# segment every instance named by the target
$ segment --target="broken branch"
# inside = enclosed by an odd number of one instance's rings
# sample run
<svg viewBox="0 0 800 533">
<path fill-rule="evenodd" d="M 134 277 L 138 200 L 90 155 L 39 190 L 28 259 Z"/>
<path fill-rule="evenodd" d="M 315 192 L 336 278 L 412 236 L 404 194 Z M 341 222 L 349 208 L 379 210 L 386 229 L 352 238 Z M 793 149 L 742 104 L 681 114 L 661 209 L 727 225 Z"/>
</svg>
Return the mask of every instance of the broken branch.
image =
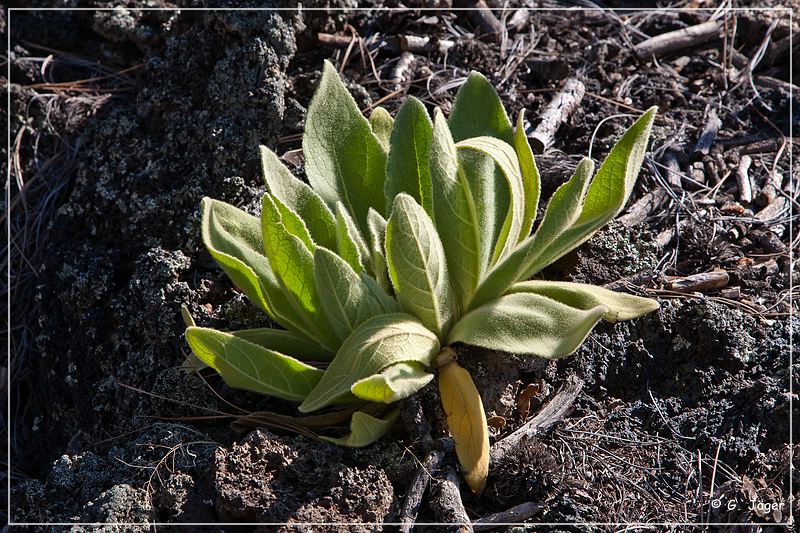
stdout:
<svg viewBox="0 0 800 533">
<path fill-rule="evenodd" d="M 428 455 L 418 469 L 412 482 L 408 489 L 401 509 L 400 518 L 400 529 L 401 533 L 409 533 L 413 527 L 418 514 L 421 503 L 425 493 L 429 485 L 432 473 L 440 468 L 445 455 L 442 451 L 433 450 Z"/>
<path fill-rule="evenodd" d="M 754 219 L 765 224 L 776 220 L 785 215 L 789 208 L 789 200 L 783 196 L 778 196 L 765 207 L 755 215 Z"/>
<path fill-rule="evenodd" d="M 585 93 L 585 85 L 576 78 L 570 78 L 565 83 L 562 89 L 548 104 L 538 119 L 538 124 L 533 132 L 529 136 L 532 149 L 540 155 L 553 141 L 554 136 L 560 125 L 566 121 L 579 105 Z"/>
<path fill-rule="evenodd" d="M 530 17 L 530 11 L 525 8 L 521 8 L 516 10 L 507 23 L 507 28 L 511 31 L 518 31 L 527 25 Z"/>
<path fill-rule="evenodd" d="M 537 502 L 526 502 L 501 512 L 486 516 L 474 522 L 473 527 L 473 531 L 484 531 L 493 529 L 497 527 L 495 524 L 506 524 L 521 523 L 540 512 L 545 508 L 545 504 Z"/>
<path fill-rule="evenodd" d="M 723 24 L 719 21 L 710 21 L 701 24 L 665 33 L 648 39 L 634 46 L 634 52 L 640 57 L 659 56 L 667 53 L 690 48 L 709 41 L 719 37 Z"/>
<path fill-rule="evenodd" d="M 704 129 L 696 144 L 694 149 L 696 153 L 700 153 L 704 155 L 708 154 L 713 143 L 722 124 L 722 123 L 717 114 L 715 109 L 712 107 L 708 110 L 706 122 Z"/>
<path fill-rule="evenodd" d="M 433 440 L 431 436 L 431 425 L 425 416 L 423 407 L 418 395 L 412 395 L 401 402 L 401 417 L 411 440 L 411 445 L 414 446 L 424 454 L 428 453 L 431 449 L 433 445 Z"/>
<path fill-rule="evenodd" d="M 459 489 L 459 485 L 460 477 L 453 466 L 446 467 L 446 475 L 444 479 L 437 482 L 438 488 L 431 502 L 431 506 L 434 510 L 440 522 L 455 525 L 457 525 L 449 530 L 461 533 L 467 532 L 472 533 L 473 529 L 471 521 L 468 516 L 462 501 Z"/>
<path fill-rule="evenodd" d="M 758 195 L 754 199 L 756 204 L 763 208 L 769 204 L 778 196 L 783 185 L 783 175 L 776 172 L 768 177 L 767 181 Z"/>
<path fill-rule="evenodd" d="M 392 37 L 386 39 L 386 49 L 397 55 L 405 51 L 422 55 L 433 52 L 444 53 L 455 45 L 454 41 L 446 40 L 438 40 L 434 38 L 427 38 L 409 35 Z M 359 37 L 338 35 L 325 33 L 317 33 L 318 42 L 322 45 L 333 48 L 344 49 L 348 48 L 353 41 L 358 45 L 364 43 L 365 40 Z"/>
<path fill-rule="evenodd" d="M 752 163 L 752 158 L 747 155 L 742 156 L 736 169 L 735 176 L 739 191 L 739 199 L 745 203 L 749 203 L 753 201 L 752 183 L 749 174 L 749 169 Z"/>
<path fill-rule="evenodd" d="M 390 86 L 392 90 L 396 91 L 402 88 L 404 76 L 411 67 L 414 62 L 414 56 L 411 52 L 403 51 L 400 56 L 400 57 L 391 73 Z"/>
<path fill-rule="evenodd" d="M 467 13 L 471 21 L 478 26 L 487 34 L 494 36 L 499 35 L 502 30 L 502 26 L 500 22 L 488 6 L 484 0 L 466 0 L 466 7 L 471 8 Z"/>
<path fill-rule="evenodd" d="M 400 36 L 395 39 L 396 42 L 397 52 L 406 51 L 420 55 L 432 52 L 444 53 L 454 46 L 455 42 L 448 40 L 439 40 L 435 38 L 427 38 L 410 35 L 405 36 Z M 390 46 L 392 46 L 392 40 L 390 40 Z"/>
<path fill-rule="evenodd" d="M 664 153 L 662 160 L 662 164 L 664 165 L 666 173 L 666 179 L 673 189 L 682 190 L 681 179 L 681 173 L 680 166 L 677 155 L 674 151 L 669 150 Z"/>
<path fill-rule="evenodd" d="M 714 272 L 701 273 L 683 277 L 667 277 L 668 288 L 673 291 L 684 293 L 695 292 L 718 289 L 725 287 L 729 281 L 729 274 L 725 271 L 712 271 Z"/>
<path fill-rule="evenodd" d="M 654 212 L 667 200 L 669 196 L 665 190 L 660 187 L 649 192 L 635 202 L 625 214 L 619 218 L 620 222 L 627 227 L 631 228 L 640 225 L 650 214 Z"/>
</svg>

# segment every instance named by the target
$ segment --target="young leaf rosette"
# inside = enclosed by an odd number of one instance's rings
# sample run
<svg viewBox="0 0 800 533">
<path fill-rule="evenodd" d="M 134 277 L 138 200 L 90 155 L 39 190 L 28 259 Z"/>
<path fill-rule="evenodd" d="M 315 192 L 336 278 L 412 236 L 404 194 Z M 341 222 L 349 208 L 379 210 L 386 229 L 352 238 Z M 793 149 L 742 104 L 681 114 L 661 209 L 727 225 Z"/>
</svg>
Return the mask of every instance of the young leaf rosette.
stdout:
<svg viewBox="0 0 800 533">
<path fill-rule="evenodd" d="M 422 102 L 409 96 L 394 119 L 381 107 L 365 118 L 328 61 L 308 111 L 302 144 L 307 182 L 295 177 L 272 151 L 262 145 L 260 155 L 266 187 L 260 219 L 221 201 L 205 198 L 202 203 L 202 235 L 206 247 L 235 285 L 283 329 L 264 328 L 226 332 L 190 325 L 185 334 L 194 354 L 231 386 L 298 402 L 302 414 L 343 407 L 352 411 L 349 434 L 327 440 L 346 446 L 366 446 L 387 433 L 399 415 L 393 404 L 429 384 L 436 375 L 444 409 L 468 486 L 480 493 L 488 476 L 489 440 L 483 406 L 470 374 L 457 362 L 458 343 L 516 354 L 558 359 L 574 352 L 600 320 L 615 321 L 632 319 L 659 308 L 656 301 L 588 285 L 539 279 L 540 271 L 584 242 L 620 212 L 631 192 L 642 163 L 656 111 L 652 107 L 625 132 L 596 172 L 590 159 L 581 160 L 571 178 L 554 192 L 539 222 L 535 222 L 540 194 L 539 173 L 524 130 L 522 112 L 513 126 L 495 90 L 482 75 L 473 71 L 457 94 L 449 119 L 435 108 L 432 119 Z"/>
</svg>

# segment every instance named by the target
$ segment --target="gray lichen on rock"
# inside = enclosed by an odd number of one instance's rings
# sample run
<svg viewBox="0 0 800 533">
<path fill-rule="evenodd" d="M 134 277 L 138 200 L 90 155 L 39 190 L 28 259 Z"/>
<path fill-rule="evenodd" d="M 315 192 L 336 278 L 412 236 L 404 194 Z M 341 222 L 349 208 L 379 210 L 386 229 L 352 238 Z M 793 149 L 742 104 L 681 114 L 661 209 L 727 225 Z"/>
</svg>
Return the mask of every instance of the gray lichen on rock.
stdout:
<svg viewBox="0 0 800 533">
<path fill-rule="evenodd" d="M 129 41 L 143 32 L 157 31 L 159 44 L 147 49 L 134 98 L 107 107 L 84 134 L 72 192 L 52 225 L 48 255 L 40 279 L 38 299 L 42 302 L 41 332 L 37 340 L 40 353 L 32 370 L 43 378 L 31 408 L 41 420 L 38 442 L 71 442 L 78 449 L 89 443 L 88 435 L 136 429 L 135 413 L 144 399 L 117 383 L 149 390 L 160 371 L 183 363 L 181 303 L 197 310 L 207 297 L 221 304 L 234 293 L 213 265 L 200 240 L 198 206 L 202 196 L 211 195 L 255 210 L 263 188 L 257 165 L 257 144 L 273 145 L 282 131 L 286 68 L 296 49 L 292 24 L 276 12 L 254 12 L 245 17 L 232 11 L 198 16 L 185 12 L 170 22 L 118 11 L 94 20 L 95 26 Z M 29 451 L 32 457 L 48 456 L 34 442 Z M 64 400 L 54 407 L 46 399 L 55 394 Z"/>
</svg>

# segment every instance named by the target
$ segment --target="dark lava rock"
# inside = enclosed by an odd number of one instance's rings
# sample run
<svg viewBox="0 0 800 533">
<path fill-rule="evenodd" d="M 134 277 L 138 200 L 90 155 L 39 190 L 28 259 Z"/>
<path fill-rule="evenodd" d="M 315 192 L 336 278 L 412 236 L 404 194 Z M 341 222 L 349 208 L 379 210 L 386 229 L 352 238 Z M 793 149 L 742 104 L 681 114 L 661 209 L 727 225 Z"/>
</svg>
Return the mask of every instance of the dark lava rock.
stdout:
<svg viewBox="0 0 800 533">
<path fill-rule="evenodd" d="M 280 437 L 260 430 L 252 433 L 239 444 L 234 444 L 230 451 L 218 450 L 216 456 L 216 469 L 214 483 L 217 510 L 224 520 L 283 523 L 324 522 L 381 523 L 391 518 L 394 496 L 392 485 L 383 470 L 371 465 L 363 469 L 342 465 L 342 449 L 299 438 Z M 342 531 L 366 531 L 381 530 L 380 526 L 342 526 Z M 291 525 L 281 530 L 292 531 Z"/>
<path fill-rule="evenodd" d="M 215 522 L 217 518 L 210 506 L 201 502 L 210 500 L 210 474 L 214 458 L 214 452 L 219 446 L 202 433 L 187 426 L 157 423 L 130 442 L 112 447 L 104 457 L 91 452 L 62 456 L 54 462 L 45 481 L 27 480 L 13 487 L 11 517 L 17 522 L 73 522 L 140 523 L 181 520 Z M 131 531 L 122 526 L 104 526 L 103 531 Z M 84 531 L 76 526 L 70 531 Z"/>
<path fill-rule="evenodd" d="M 554 380 L 570 371 L 575 371 L 586 383 L 585 392 L 592 398 L 617 398 L 626 402 L 626 406 L 611 413 L 607 421 L 623 433 L 633 424 L 669 438 L 677 438 L 686 446 L 695 446 L 713 455 L 720 446 L 719 459 L 736 468 L 744 468 L 759 455 L 783 446 L 787 438 L 787 420 L 789 416 L 789 379 L 788 356 L 791 335 L 795 344 L 800 340 L 800 320 L 759 320 L 736 309 L 706 300 L 666 300 L 659 311 L 633 321 L 615 324 L 601 323 L 573 359 L 561 361 L 551 366 L 549 378 Z M 800 433 L 795 427 L 795 440 Z"/>
<path fill-rule="evenodd" d="M 234 294 L 201 245 L 198 206 L 203 196 L 212 196 L 254 211 L 263 190 L 257 162 L 258 144 L 273 145 L 283 129 L 286 68 L 295 51 L 294 27 L 276 12 L 183 12 L 168 21 L 118 10 L 94 18 L 94 27 L 109 39 L 132 41 L 146 50 L 134 97 L 115 100 L 103 109 L 83 136 L 77 163 L 77 174 L 67 203 L 60 208 L 51 229 L 47 254 L 39 276 L 38 298 L 42 305 L 37 342 L 40 355 L 31 362 L 31 374 L 38 376 L 29 407 L 34 432 L 23 450 L 23 469 L 38 473 L 59 454 L 83 450 L 100 435 L 119 434 L 142 427 L 135 415 L 148 400 L 118 384 L 150 390 L 161 370 L 179 365 L 184 359 L 180 305 L 186 303 L 200 322 L 211 319 L 213 309 Z"/>
<path fill-rule="evenodd" d="M 212 390 L 200 377 L 181 368 L 169 367 L 159 373 L 153 386 L 152 393 L 159 396 L 152 397 L 151 402 L 142 404 L 142 414 L 146 416 L 151 413 L 162 417 L 178 417 L 201 416 L 212 414 L 219 411 L 219 402 Z"/>
<path fill-rule="evenodd" d="M 138 530 L 149 531 L 148 523 L 154 521 L 154 514 L 149 495 L 144 489 L 138 489 L 126 484 L 119 484 L 102 493 L 96 500 L 87 502 L 82 515 L 84 520 L 92 522 L 105 523 L 104 531 L 114 532 L 133 531 Z M 141 523 L 143 526 L 114 526 L 113 523 Z"/>
</svg>

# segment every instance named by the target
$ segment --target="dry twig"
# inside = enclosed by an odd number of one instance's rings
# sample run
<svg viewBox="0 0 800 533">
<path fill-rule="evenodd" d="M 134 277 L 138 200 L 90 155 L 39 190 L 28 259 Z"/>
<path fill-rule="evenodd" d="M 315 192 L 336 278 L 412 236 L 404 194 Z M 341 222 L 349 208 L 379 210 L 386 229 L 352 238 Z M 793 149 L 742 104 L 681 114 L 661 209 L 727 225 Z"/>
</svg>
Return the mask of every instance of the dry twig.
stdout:
<svg viewBox="0 0 800 533">
<path fill-rule="evenodd" d="M 552 143 L 556 132 L 560 125 L 565 122 L 578 107 L 585 93 L 585 86 L 581 81 L 575 78 L 570 78 L 565 83 L 562 89 L 548 104 L 538 119 L 538 124 L 535 129 L 529 136 L 531 146 L 535 153 L 541 154 Z"/>
<path fill-rule="evenodd" d="M 491 36 L 499 36 L 502 31 L 502 26 L 499 20 L 488 6 L 484 0 L 468 0 L 464 2 L 465 7 L 471 8 L 467 13 L 471 21 L 478 26 L 487 34 Z"/>
<path fill-rule="evenodd" d="M 704 155 L 708 154 L 713 143 L 722 124 L 714 108 L 710 107 L 707 114 L 706 123 L 703 132 L 698 140 L 694 149 L 696 153 L 700 153 Z"/>
<path fill-rule="evenodd" d="M 394 91 L 400 90 L 403 86 L 403 80 L 406 73 L 414 63 L 414 55 L 407 51 L 401 53 L 400 57 L 391 73 L 390 84 L 391 89 Z"/>
<path fill-rule="evenodd" d="M 779 219 L 789 211 L 790 207 L 790 202 L 785 196 L 778 196 L 763 208 L 762 210 L 755 214 L 754 219 L 764 224 L 768 224 Z"/>
<path fill-rule="evenodd" d="M 521 523 L 542 511 L 545 507 L 545 504 L 537 502 L 526 502 L 501 512 L 486 516 L 474 522 L 473 527 L 473 531 L 482 531 L 491 530 L 497 527 L 495 524 L 502 524 Z"/>
<path fill-rule="evenodd" d="M 401 533 L 409 533 L 413 527 L 419 511 L 422 500 L 433 476 L 433 472 L 440 468 L 445 456 L 443 452 L 436 450 L 432 450 L 425 459 L 417 471 L 414 478 L 408 488 L 402 506 L 399 520 Z"/>
<path fill-rule="evenodd" d="M 425 416 L 423 407 L 418 395 L 413 395 L 401 402 L 401 417 L 412 443 L 422 454 L 426 454 L 433 447 L 433 440 L 431 436 L 431 425 Z"/>
<path fill-rule="evenodd" d="M 721 21 L 710 21 L 698 25 L 669 32 L 650 38 L 638 44 L 634 48 L 634 52 L 641 57 L 660 56 L 668 53 L 693 47 L 704 43 L 719 37 L 723 26 Z"/>
<path fill-rule="evenodd" d="M 751 157 L 747 155 L 743 155 L 740 160 L 735 173 L 735 176 L 738 187 L 740 200 L 745 203 L 749 203 L 753 201 L 752 183 L 751 178 L 749 175 L 749 169 L 752 163 Z"/>
<path fill-rule="evenodd" d="M 431 505 L 435 512 L 439 522 L 456 525 L 450 530 L 462 533 L 467 532 L 472 533 L 473 530 L 471 522 L 464 507 L 459 489 L 460 476 L 453 466 L 446 467 L 446 477 L 436 483 L 438 490 L 436 490 L 431 502 Z"/>
<path fill-rule="evenodd" d="M 680 292 L 699 292 L 717 289 L 724 287 L 729 283 L 729 274 L 725 271 L 712 271 L 714 272 L 701 273 L 683 277 L 668 277 L 668 288 L 673 291 Z"/>
<path fill-rule="evenodd" d="M 619 217 L 619 221 L 624 225 L 629 228 L 637 226 L 644 222 L 647 217 L 658 210 L 658 209 L 669 197 L 668 193 L 660 187 L 647 193 L 633 204 L 623 216 Z"/>
<path fill-rule="evenodd" d="M 400 54 L 405 51 L 421 55 L 427 54 L 433 52 L 444 53 L 454 46 L 456 42 L 449 40 L 439 40 L 435 38 L 429 38 L 410 35 L 401 35 L 401 36 L 385 38 L 385 49 L 395 54 Z M 317 39 L 320 44 L 327 47 L 341 49 L 347 49 L 355 40 L 356 44 L 368 45 L 369 41 L 356 36 L 349 36 L 324 33 L 317 33 Z"/>
</svg>

